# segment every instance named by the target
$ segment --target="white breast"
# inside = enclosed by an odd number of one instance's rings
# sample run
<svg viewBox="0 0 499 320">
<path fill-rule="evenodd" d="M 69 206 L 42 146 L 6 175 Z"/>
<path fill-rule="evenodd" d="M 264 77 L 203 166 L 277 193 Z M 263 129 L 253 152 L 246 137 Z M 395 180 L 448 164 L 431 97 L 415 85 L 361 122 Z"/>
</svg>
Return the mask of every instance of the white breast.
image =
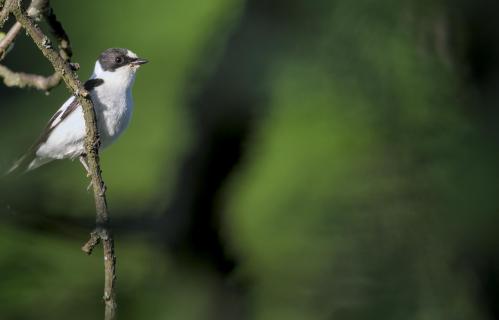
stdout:
<svg viewBox="0 0 499 320">
<path fill-rule="evenodd" d="M 108 85 L 104 84 L 98 87 L 91 93 L 95 108 L 97 118 L 97 122 L 101 140 L 101 146 L 104 148 L 108 146 L 116 140 L 127 127 L 130 121 L 133 107 L 133 101 L 130 89 L 116 88 L 116 86 Z"/>
</svg>

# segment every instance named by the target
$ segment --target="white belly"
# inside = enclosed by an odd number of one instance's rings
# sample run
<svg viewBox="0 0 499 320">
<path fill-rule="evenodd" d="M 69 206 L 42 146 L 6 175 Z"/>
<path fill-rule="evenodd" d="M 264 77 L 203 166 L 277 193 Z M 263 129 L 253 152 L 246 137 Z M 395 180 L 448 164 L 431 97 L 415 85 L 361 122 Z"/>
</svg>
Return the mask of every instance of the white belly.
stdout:
<svg viewBox="0 0 499 320">
<path fill-rule="evenodd" d="M 119 95 L 123 99 L 116 99 L 112 96 L 107 99 L 105 95 L 100 95 L 101 99 L 93 98 L 95 102 L 95 107 L 98 127 L 101 143 L 101 147 L 104 148 L 112 144 L 123 132 L 127 128 L 130 121 L 133 105 L 133 101 L 130 92 L 127 94 Z"/>
<path fill-rule="evenodd" d="M 92 93 L 92 98 L 96 112 L 98 128 L 100 136 L 101 148 L 104 148 L 112 144 L 118 138 L 128 125 L 131 117 L 132 109 L 132 99 L 129 89 L 127 94 L 117 94 L 111 90 L 105 90 L 105 86 L 96 88 Z M 45 143 L 41 144 L 36 153 L 38 157 L 55 159 L 70 158 L 75 158 L 85 152 L 84 141 L 86 133 L 85 130 L 85 123 L 82 108 L 79 106 L 53 129 Z M 61 109 L 68 105 L 69 99 Z"/>
</svg>

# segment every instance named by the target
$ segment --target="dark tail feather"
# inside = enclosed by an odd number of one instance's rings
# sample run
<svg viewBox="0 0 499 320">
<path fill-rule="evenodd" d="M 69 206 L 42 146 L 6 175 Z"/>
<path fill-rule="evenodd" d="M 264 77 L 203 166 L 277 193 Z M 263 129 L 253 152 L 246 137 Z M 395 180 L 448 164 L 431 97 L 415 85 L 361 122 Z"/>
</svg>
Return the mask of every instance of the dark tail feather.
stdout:
<svg viewBox="0 0 499 320">
<path fill-rule="evenodd" d="M 53 159 L 45 158 L 38 158 L 32 153 L 27 153 L 16 161 L 11 167 L 4 175 L 8 175 L 16 173 L 24 173 L 31 170 L 35 169 L 40 166 L 51 161 Z"/>
<path fill-rule="evenodd" d="M 4 175 L 8 175 L 18 173 L 22 173 L 26 172 L 30 162 L 33 160 L 32 157 L 29 157 L 29 154 L 25 154 L 14 163 L 10 168 Z"/>
</svg>

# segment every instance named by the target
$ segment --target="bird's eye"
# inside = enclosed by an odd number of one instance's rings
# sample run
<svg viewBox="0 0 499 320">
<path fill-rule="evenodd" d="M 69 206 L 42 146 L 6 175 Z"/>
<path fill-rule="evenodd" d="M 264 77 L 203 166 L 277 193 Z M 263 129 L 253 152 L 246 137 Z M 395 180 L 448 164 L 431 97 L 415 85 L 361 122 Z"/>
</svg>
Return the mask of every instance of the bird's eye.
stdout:
<svg viewBox="0 0 499 320">
<path fill-rule="evenodd" d="M 123 58 L 121 57 L 117 57 L 116 56 L 115 61 L 117 64 L 121 64 L 123 62 Z"/>
</svg>

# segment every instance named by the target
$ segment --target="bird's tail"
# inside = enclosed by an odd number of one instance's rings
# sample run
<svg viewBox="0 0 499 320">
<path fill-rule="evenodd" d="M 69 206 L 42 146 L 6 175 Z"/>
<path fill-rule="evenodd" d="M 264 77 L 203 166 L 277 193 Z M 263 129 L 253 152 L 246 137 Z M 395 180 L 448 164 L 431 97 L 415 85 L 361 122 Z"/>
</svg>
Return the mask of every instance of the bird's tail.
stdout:
<svg viewBox="0 0 499 320">
<path fill-rule="evenodd" d="M 40 158 L 33 154 L 27 153 L 17 160 L 5 174 L 6 175 L 17 173 L 24 173 L 34 169 L 53 160 L 49 158 Z"/>
</svg>

